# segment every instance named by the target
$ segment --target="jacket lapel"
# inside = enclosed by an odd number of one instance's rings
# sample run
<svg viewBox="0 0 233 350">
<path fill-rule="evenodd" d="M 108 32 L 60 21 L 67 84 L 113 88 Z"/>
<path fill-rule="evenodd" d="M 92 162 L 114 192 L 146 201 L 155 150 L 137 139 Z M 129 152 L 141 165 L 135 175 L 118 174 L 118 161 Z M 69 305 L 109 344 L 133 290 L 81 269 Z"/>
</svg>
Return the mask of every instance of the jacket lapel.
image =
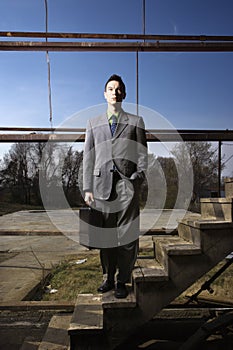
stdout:
<svg viewBox="0 0 233 350">
<path fill-rule="evenodd" d="M 106 139 L 110 139 L 112 138 L 111 131 L 108 120 L 107 114 L 106 113 L 102 115 L 101 115 L 98 120 L 98 126 L 101 127 L 102 132 L 105 134 L 106 138 Z"/>
<path fill-rule="evenodd" d="M 119 137 L 119 136 L 126 127 L 128 124 L 128 119 L 129 119 L 127 114 L 123 111 L 120 114 L 119 119 L 116 130 L 114 136 L 114 138 Z"/>
</svg>

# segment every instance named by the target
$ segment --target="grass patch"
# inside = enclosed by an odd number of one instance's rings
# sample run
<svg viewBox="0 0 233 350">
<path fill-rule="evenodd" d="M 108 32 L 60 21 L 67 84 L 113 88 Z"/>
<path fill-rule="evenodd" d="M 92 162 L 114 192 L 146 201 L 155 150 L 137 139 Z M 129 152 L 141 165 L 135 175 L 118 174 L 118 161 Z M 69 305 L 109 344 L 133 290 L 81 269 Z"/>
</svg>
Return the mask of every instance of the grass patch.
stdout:
<svg viewBox="0 0 233 350">
<path fill-rule="evenodd" d="M 97 294 L 97 290 L 102 280 L 102 271 L 98 252 L 94 253 L 88 252 L 87 254 L 83 254 L 77 257 L 70 258 L 61 262 L 57 267 L 55 267 L 51 274 L 51 278 L 49 283 L 53 289 L 59 290 L 55 294 L 44 293 L 41 300 L 45 301 L 64 300 L 71 301 L 75 301 L 77 297 L 77 294 L 88 293 Z M 86 262 L 80 264 L 76 264 L 76 262 L 81 260 L 86 258 Z"/>
<path fill-rule="evenodd" d="M 46 301 L 64 300 L 76 302 L 77 294 L 88 293 L 97 294 L 97 290 L 102 280 L 102 271 L 98 251 L 84 253 L 79 256 L 72 257 L 67 260 L 62 261 L 58 266 L 53 269 L 49 283 L 53 289 L 59 290 L 55 294 L 43 293 L 41 300 Z M 233 264 L 229 268 L 211 284 L 211 286 L 215 292 L 211 295 L 219 298 L 226 298 L 233 301 Z M 187 302 L 187 295 L 191 295 L 198 291 L 202 284 L 216 272 L 225 264 L 225 260 L 224 260 L 196 282 L 176 299 L 175 302 L 183 304 L 183 303 Z M 81 260 L 86 258 L 86 262 L 77 265 L 76 262 Z M 210 295 L 206 290 L 204 291 L 199 295 Z M 148 251 L 144 252 L 141 252 L 141 254 L 145 253 L 148 254 Z"/>
</svg>

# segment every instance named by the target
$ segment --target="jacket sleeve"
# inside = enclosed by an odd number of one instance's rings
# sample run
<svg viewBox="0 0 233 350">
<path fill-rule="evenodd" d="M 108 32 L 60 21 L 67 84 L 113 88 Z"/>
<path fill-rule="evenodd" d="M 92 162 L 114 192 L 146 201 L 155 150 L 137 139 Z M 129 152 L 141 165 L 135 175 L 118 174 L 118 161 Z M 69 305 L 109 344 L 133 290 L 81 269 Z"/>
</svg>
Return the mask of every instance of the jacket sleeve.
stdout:
<svg viewBox="0 0 233 350">
<path fill-rule="evenodd" d="M 146 138 L 145 125 L 142 117 L 138 117 L 137 130 L 137 151 L 138 155 L 137 160 L 137 172 L 132 174 L 131 179 L 137 179 L 141 182 L 143 181 L 145 177 L 145 173 L 147 169 L 148 163 L 148 158 L 147 143 Z"/>
<path fill-rule="evenodd" d="M 95 156 L 94 151 L 95 153 L 94 145 L 94 141 L 93 132 L 90 121 L 87 122 L 85 141 L 84 145 L 83 164 L 83 191 L 86 192 L 92 192 L 93 190 L 93 176 L 94 162 Z"/>
</svg>

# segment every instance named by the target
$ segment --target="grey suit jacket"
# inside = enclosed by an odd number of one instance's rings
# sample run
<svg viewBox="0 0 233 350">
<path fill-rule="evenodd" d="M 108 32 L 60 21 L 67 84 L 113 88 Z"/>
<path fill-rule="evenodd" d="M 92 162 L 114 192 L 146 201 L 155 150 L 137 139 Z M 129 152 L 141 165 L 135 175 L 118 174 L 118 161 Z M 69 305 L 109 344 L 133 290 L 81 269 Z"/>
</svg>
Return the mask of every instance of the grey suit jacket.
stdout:
<svg viewBox="0 0 233 350">
<path fill-rule="evenodd" d="M 122 177 L 131 181 L 143 181 L 147 167 L 147 145 L 145 131 L 145 126 L 142 117 L 127 113 L 122 110 L 119 116 L 117 128 L 113 137 L 112 136 L 106 112 L 102 115 L 89 120 L 87 124 L 85 144 L 84 148 L 83 171 L 83 190 L 93 192 L 95 199 L 107 200 L 111 194 L 113 178 L 113 165 Z"/>
</svg>

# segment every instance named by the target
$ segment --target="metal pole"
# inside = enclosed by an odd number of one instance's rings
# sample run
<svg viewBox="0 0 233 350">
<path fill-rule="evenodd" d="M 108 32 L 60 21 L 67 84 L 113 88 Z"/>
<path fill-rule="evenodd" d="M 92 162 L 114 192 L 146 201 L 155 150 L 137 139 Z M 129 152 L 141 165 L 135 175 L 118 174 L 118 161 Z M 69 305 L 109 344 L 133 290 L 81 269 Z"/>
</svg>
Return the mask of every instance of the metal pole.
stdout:
<svg viewBox="0 0 233 350">
<path fill-rule="evenodd" d="M 139 80 L 138 82 L 139 76 L 139 67 L 138 60 L 139 62 L 138 49 L 136 52 L 136 110 L 137 116 L 139 113 Z M 143 0 L 142 5 L 142 28 L 143 36 L 144 36 L 146 31 L 145 28 L 145 0 Z M 145 43 L 145 38 L 144 41 Z"/>
<path fill-rule="evenodd" d="M 221 197 L 221 151 L 222 141 L 219 141 L 218 144 L 218 197 Z"/>
<path fill-rule="evenodd" d="M 136 113 L 138 116 L 139 112 L 138 108 L 139 104 L 139 86 L 138 77 L 139 73 L 138 60 L 138 51 L 136 51 Z"/>
<path fill-rule="evenodd" d="M 51 88 L 51 76 L 50 61 L 49 52 L 50 51 L 46 50 L 47 72 L 48 76 L 48 90 L 49 108 L 49 119 L 51 127 L 51 130 L 53 127 L 53 120 L 52 105 Z M 48 33 L 48 7 L 47 0 L 45 0 L 45 20 L 46 34 Z M 47 34 L 46 37 L 46 43 L 48 43 L 48 39 Z"/>
<path fill-rule="evenodd" d="M 142 9 L 143 13 L 143 26 L 142 27 L 143 31 L 143 35 L 145 35 L 146 29 L 146 9 L 145 11 L 146 5 L 145 0 L 143 0 L 143 11 Z"/>
</svg>

